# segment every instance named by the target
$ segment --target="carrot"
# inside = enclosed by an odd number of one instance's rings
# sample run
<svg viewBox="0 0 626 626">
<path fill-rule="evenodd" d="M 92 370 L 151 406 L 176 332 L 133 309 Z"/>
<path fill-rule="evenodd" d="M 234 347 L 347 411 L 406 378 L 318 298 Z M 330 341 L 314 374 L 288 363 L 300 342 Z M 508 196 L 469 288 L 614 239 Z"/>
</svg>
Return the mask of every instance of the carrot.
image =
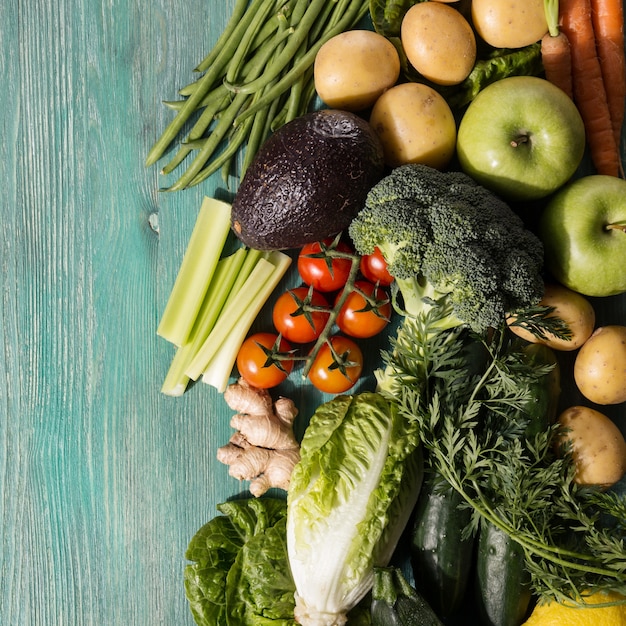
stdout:
<svg viewBox="0 0 626 626">
<path fill-rule="evenodd" d="M 618 148 L 621 141 L 621 134 L 624 117 L 624 112 L 626 93 L 626 63 L 624 45 L 624 12 L 622 0 L 591 0 L 592 14 L 592 21 L 596 39 L 597 50 L 604 82 L 614 135 Z"/>
<path fill-rule="evenodd" d="M 591 15 L 591 0 L 561 0 L 561 28 L 571 44 L 573 89 L 574 99 L 584 122 L 590 154 L 596 170 L 601 174 L 618 176 L 620 169 L 620 161 L 618 147 L 613 131 L 611 120 L 596 44 Z"/>
<path fill-rule="evenodd" d="M 541 56 L 546 79 L 561 89 L 571 98 L 573 98 L 571 48 L 569 41 L 564 32 L 560 31 L 555 35 L 551 35 L 549 32 L 544 35 L 541 41 Z"/>
<path fill-rule="evenodd" d="M 544 9 L 548 30 L 541 40 L 541 52 L 542 62 L 545 74 L 545 78 L 563 90 L 569 97 L 573 99 L 571 58 L 571 47 L 565 33 L 559 29 L 559 0 L 544 0 Z"/>
</svg>

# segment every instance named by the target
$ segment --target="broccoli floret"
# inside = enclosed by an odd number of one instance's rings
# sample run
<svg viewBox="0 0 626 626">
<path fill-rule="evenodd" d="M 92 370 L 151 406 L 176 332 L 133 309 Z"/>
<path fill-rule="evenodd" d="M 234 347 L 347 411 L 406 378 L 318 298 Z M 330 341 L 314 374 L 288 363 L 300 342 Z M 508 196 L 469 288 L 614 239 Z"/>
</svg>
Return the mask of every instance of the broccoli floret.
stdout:
<svg viewBox="0 0 626 626">
<path fill-rule="evenodd" d="M 414 315 L 432 308 L 436 302 L 440 307 L 440 327 L 449 327 L 465 323 L 478 333 L 501 324 L 507 313 L 537 305 L 543 294 L 543 248 L 539 239 L 527 229 L 519 216 L 502 200 L 461 172 L 443 172 L 424 165 L 411 164 L 398 167 L 371 189 L 364 207 L 350 224 L 349 234 L 359 254 L 370 254 L 378 246 L 387 262 L 389 271 L 395 278 L 404 303 L 404 312 Z"/>
</svg>

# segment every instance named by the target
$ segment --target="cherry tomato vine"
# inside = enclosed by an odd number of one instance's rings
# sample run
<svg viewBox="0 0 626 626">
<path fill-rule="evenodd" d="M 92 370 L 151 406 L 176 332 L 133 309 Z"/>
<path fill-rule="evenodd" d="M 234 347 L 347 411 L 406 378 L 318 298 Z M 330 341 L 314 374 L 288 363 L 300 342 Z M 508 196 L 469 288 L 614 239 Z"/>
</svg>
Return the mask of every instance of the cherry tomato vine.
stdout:
<svg viewBox="0 0 626 626">
<path fill-rule="evenodd" d="M 390 321 L 392 306 L 385 288 L 390 284 L 390 278 L 381 255 L 375 252 L 371 259 L 356 254 L 350 245 L 343 241 L 340 234 L 334 238 L 305 245 L 298 254 L 297 265 L 302 285 L 288 289 L 280 295 L 273 306 L 272 319 L 275 331 L 272 342 L 267 337 L 268 333 L 255 333 L 263 336 L 263 349 L 253 354 L 249 350 L 238 361 L 239 372 L 245 378 L 250 372 L 268 386 L 267 378 L 274 380 L 273 387 L 283 381 L 291 371 L 295 362 L 303 361 L 302 376 L 323 392 L 338 393 L 346 391 L 356 383 L 363 370 L 363 353 L 355 340 L 374 336 L 382 331 Z M 291 347 L 291 343 L 303 346 L 313 344 L 304 355 Z M 263 369 L 270 369 L 273 376 L 264 376 Z M 245 359 L 252 359 L 253 363 L 247 364 Z"/>
</svg>

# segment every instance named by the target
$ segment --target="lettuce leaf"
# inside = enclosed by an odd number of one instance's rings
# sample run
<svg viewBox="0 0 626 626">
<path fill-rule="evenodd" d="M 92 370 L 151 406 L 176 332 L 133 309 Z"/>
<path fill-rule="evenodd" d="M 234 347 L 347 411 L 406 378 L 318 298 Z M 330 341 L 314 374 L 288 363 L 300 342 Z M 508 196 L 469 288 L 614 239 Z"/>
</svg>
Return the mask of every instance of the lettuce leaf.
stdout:
<svg viewBox="0 0 626 626">
<path fill-rule="evenodd" d="M 374 566 L 387 566 L 418 497 L 423 475 L 423 463 L 417 424 L 399 416 L 396 405 L 377 393 L 364 392 L 354 396 L 337 396 L 319 407 L 312 417 L 301 444 L 301 459 L 292 473 L 288 494 L 287 543 L 289 562 L 296 589 L 296 616 L 299 623 L 332 626 L 345 624 L 347 612 L 359 603 L 372 587 Z"/>
</svg>

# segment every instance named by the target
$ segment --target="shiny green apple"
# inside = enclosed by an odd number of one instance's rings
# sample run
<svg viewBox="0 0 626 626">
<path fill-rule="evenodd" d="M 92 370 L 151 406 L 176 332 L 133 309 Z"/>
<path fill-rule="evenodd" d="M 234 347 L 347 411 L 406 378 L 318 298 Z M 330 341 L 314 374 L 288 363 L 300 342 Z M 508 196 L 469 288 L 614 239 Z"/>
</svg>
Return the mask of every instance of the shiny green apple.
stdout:
<svg viewBox="0 0 626 626">
<path fill-rule="evenodd" d="M 545 79 L 532 76 L 516 76 L 499 80 L 483 89 L 471 103 L 460 121 L 457 140 L 457 152 L 461 168 L 478 182 L 508 200 L 532 200 L 546 197 L 566 183 L 573 175 L 581 162 L 585 147 L 585 131 L 582 119 L 574 103 L 564 92 Z"/>
<path fill-rule="evenodd" d="M 579 179 L 565 186 L 552 197 L 541 214 L 539 225 L 539 235 L 544 245 L 545 266 L 558 281 L 571 289 L 584 295 L 602 297 L 626 292 L 626 181 L 616 177 L 601 175 L 591 175 Z"/>
</svg>

